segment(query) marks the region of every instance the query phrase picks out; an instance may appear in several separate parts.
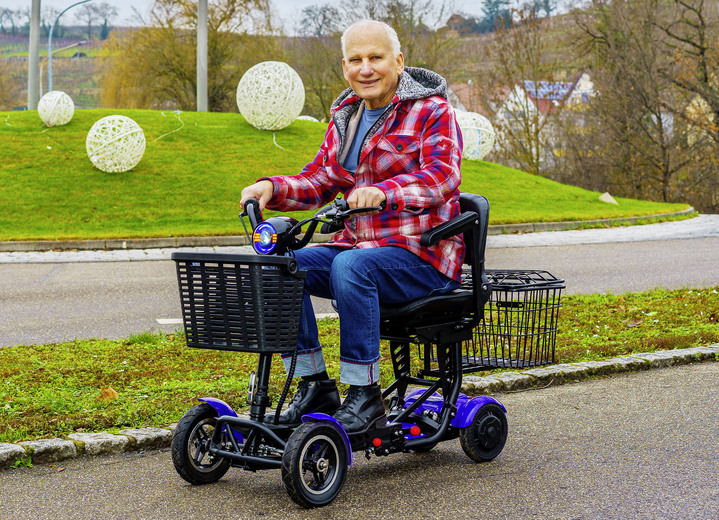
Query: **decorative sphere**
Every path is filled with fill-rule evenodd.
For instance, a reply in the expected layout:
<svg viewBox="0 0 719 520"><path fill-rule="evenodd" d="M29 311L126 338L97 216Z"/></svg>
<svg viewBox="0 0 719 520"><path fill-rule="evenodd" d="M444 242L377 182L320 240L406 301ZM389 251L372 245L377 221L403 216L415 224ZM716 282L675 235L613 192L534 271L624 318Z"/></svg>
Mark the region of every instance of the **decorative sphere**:
<svg viewBox="0 0 719 520"><path fill-rule="evenodd" d="M494 145L495 139L495 131L490 122L487 118L477 113L456 110L456 117L462 133L464 143L463 152L463 158L471 160L481 160L487 155Z"/></svg>
<svg viewBox="0 0 719 520"><path fill-rule="evenodd" d="M91 128L87 136L86 143L87 154L94 166L105 172L124 172L130 170L138 164L144 154L146 142L143 130L135 121L125 116L117 115L111 115L98 120Z"/></svg>
<svg viewBox="0 0 719 520"><path fill-rule="evenodd" d="M264 130L279 130L291 124L300 114L304 105L305 95L303 84L299 74L286 63L274 61L269 61L256 64L245 72L238 85L236 97L239 111L252 126Z"/></svg>
<svg viewBox="0 0 719 520"><path fill-rule="evenodd" d="M38 114L47 127L65 125L72 119L74 112L74 104L69 95L61 91L50 91L43 95L38 103Z"/></svg>

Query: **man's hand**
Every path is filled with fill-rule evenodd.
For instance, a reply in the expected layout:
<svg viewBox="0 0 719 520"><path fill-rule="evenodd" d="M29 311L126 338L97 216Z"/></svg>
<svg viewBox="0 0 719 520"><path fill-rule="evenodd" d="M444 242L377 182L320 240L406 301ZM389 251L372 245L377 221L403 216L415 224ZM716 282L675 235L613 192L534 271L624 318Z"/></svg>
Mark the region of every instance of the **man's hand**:
<svg viewBox="0 0 719 520"><path fill-rule="evenodd" d="M386 196L384 192L378 188L371 186L369 187L364 187L356 189L347 199L350 209L354 209L360 207L378 207L382 202L386 201ZM370 213L378 213L376 211Z"/></svg>
<svg viewBox="0 0 719 520"><path fill-rule="evenodd" d="M243 210L246 201L251 198L257 199L259 204L259 210L263 211L266 205L272 197L274 189L274 186L272 182L268 180L263 180L246 187L242 190L240 203Z"/></svg>

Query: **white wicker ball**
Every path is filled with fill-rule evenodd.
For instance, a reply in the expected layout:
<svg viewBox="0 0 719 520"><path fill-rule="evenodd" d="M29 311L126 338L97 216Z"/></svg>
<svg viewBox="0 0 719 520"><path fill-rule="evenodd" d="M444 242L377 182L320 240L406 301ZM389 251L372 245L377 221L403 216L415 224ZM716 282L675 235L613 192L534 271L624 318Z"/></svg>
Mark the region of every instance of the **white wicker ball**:
<svg viewBox="0 0 719 520"><path fill-rule="evenodd" d="M264 130L279 130L291 124L300 114L304 105L305 95L303 83L297 72L284 62L268 61L256 64L245 72L238 84L236 98L239 111L252 126Z"/></svg>
<svg viewBox="0 0 719 520"><path fill-rule="evenodd" d="M139 162L144 154L146 142L143 130L135 121L125 116L117 115L111 115L98 120L92 127L87 135L86 144L87 153L94 166L105 172L125 172L135 167Z"/></svg>
<svg viewBox="0 0 719 520"><path fill-rule="evenodd" d="M38 103L38 114L47 127L66 125L72 118L74 114L74 104L69 95L61 91L50 91L43 95Z"/></svg>
<svg viewBox="0 0 719 520"><path fill-rule="evenodd" d="M495 131L490 122L487 118L477 113L456 110L456 115L458 123L462 132L464 144L463 151L463 158L471 160L481 160L487 155L494 145L495 139Z"/></svg>

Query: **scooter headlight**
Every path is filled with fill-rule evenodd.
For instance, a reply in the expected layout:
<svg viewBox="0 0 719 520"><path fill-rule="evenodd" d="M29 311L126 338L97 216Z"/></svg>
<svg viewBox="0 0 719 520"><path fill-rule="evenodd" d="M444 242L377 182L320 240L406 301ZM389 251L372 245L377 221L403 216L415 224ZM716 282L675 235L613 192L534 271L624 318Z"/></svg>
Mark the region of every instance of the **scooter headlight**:
<svg viewBox="0 0 719 520"><path fill-rule="evenodd" d="M263 222L256 227L253 233L253 246L256 252L260 254L271 254L277 246L278 235L275 227L267 222Z"/></svg>

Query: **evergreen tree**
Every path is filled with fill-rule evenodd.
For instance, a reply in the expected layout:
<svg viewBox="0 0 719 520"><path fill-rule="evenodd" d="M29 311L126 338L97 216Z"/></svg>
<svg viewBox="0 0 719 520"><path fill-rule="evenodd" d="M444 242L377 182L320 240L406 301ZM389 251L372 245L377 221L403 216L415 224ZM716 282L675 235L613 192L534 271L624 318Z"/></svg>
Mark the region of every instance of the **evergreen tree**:
<svg viewBox="0 0 719 520"><path fill-rule="evenodd" d="M480 32L485 33L492 32L499 27L509 27L511 15L509 4L510 4L509 0L485 0L482 9L483 16L480 21Z"/></svg>

